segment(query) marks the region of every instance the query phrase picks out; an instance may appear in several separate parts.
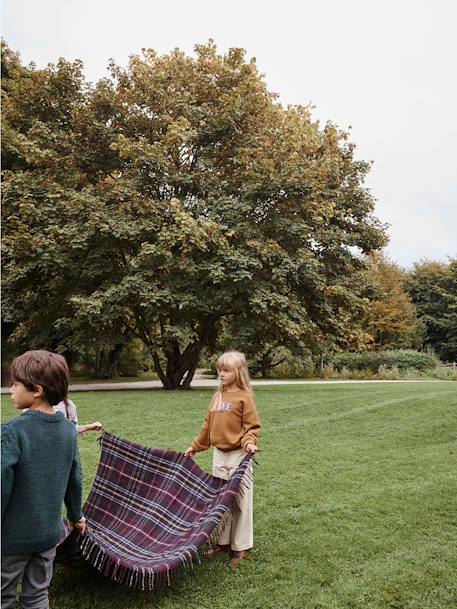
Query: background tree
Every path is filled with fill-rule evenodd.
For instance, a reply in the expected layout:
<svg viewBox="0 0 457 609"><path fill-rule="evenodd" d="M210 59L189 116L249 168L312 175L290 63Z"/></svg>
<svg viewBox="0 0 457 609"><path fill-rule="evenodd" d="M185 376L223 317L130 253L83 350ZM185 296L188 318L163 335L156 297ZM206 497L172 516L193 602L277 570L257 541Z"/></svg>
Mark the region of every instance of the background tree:
<svg viewBox="0 0 457 609"><path fill-rule="evenodd" d="M408 278L408 288L421 320L424 324L426 331L424 343L432 347L442 360L457 361L457 259L452 259L447 263L425 261L416 263Z"/></svg>
<svg viewBox="0 0 457 609"><path fill-rule="evenodd" d="M422 345L423 327L417 316L416 308L411 299L406 287L407 273L394 263L388 260L381 254L374 254L367 260L367 273L369 282L374 290L368 305L365 321L367 329L373 337L373 347L377 349L389 349L418 348Z"/></svg>
<svg viewBox="0 0 457 609"><path fill-rule="evenodd" d="M65 350L77 340L112 337L113 345L136 336L147 346L165 388L189 387L202 349L213 340L223 319L244 320L308 345L324 340L341 344L355 341L364 334L354 320L360 320L366 307L366 285L360 253L369 253L385 244L385 231L373 215L374 201L362 183L370 165L354 159L354 145L347 142L349 136L329 123L322 130L305 107L282 107L266 88L253 60L247 63L241 48L219 55L213 42L196 47L196 57L189 57L177 50L161 57L151 50L132 57L126 70L111 65L112 78L101 80L90 90L82 79L80 63L61 62L44 70L29 69L13 78L5 90L5 121L14 133L18 162L6 170L4 197L5 317L16 325L11 340L28 344L52 342L53 348Z"/></svg>

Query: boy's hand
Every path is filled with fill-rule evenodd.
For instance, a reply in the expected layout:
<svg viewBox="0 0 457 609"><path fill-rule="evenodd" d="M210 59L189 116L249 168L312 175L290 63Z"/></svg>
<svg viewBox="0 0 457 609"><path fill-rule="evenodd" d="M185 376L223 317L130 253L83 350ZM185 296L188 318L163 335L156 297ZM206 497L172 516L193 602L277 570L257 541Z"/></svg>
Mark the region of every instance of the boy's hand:
<svg viewBox="0 0 457 609"><path fill-rule="evenodd" d="M74 523L74 527L78 529L79 530L81 534L84 534L85 533L86 525L86 521L85 517L83 517L76 523Z"/></svg>
<svg viewBox="0 0 457 609"><path fill-rule="evenodd" d="M187 456L193 457L195 455L196 451L191 447L190 447L184 451L184 455Z"/></svg>
<svg viewBox="0 0 457 609"><path fill-rule="evenodd" d="M252 443L248 443L245 448L246 452L250 454L255 454L259 450L256 445Z"/></svg>

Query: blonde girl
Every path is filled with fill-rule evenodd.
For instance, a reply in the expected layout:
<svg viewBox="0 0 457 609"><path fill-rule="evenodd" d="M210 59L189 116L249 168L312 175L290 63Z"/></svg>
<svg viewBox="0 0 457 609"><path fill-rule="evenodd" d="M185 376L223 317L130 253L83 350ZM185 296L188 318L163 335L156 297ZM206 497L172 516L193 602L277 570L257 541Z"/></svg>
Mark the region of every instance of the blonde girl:
<svg viewBox="0 0 457 609"><path fill-rule="evenodd" d="M83 434L89 431L101 431L103 427L102 423L99 420L89 424L79 424L78 419L76 406L73 401L67 398L66 400L63 400L53 407L55 412L62 412L66 418L74 424L79 434Z"/></svg>
<svg viewBox="0 0 457 609"><path fill-rule="evenodd" d="M247 453L254 454L257 450L257 441L260 430L260 426L246 360L244 354L237 351L229 351L220 356L217 363L219 386L211 401L210 406L199 435L185 452L187 456L192 456L213 446L213 475L228 480L233 474ZM251 483L239 500L230 520L225 527L219 539L217 546L207 553L213 555L223 552L231 552L231 564L235 566L248 555L253 545L253 489Z"/></svg>

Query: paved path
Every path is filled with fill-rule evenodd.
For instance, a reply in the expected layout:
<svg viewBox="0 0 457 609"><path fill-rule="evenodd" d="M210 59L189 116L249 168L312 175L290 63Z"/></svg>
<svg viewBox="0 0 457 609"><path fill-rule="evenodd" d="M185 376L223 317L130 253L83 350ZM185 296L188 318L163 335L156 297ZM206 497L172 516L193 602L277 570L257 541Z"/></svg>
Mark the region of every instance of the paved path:
<svg viewBox="0 0 457 609"><path fill-rule="evenodd" d="M369 383L406 383L429 382L448 382L450 381L408 380L397 380L393 381L383 380L292 380L272 379L266 380L256 379L252 381L253 386L272 385L302 385L341 384L354 383L352 384ZM99 383L77 384L70 385L69 390L71 392L119 390L131 390L162 389L162 383L158 380L150 381L127 382L109 383ZM201 378L195 378L192 382L192 388L211 387L217 387L219 382L215 379ZM9 393L9 387L1 387L1 393Z"/></svg>

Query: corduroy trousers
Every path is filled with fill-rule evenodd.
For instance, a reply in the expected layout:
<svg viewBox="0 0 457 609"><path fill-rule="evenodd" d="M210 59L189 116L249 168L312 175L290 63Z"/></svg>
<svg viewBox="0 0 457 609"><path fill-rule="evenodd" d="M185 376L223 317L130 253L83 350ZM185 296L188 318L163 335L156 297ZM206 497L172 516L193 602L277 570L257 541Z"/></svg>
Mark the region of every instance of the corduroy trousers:
<svg viewBox="0 0 457 609"><path fill-rule="evenodd" d="M241 491L237 498L231 515L224 528L218 541L218 545L230 545L232 550L237 551L247 550L253 547L253 488L252 475L247 480L246 478L247 486L241 485ZM229 451L222 451L214 446L213 459L213 475L226 480L230 479L243 459L246 455L246 451L242 448Z"/></svg>

